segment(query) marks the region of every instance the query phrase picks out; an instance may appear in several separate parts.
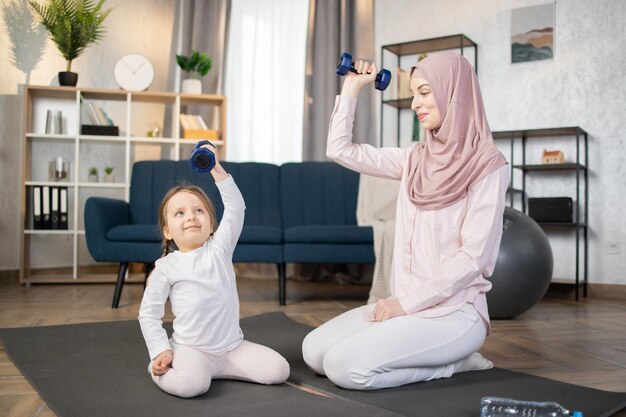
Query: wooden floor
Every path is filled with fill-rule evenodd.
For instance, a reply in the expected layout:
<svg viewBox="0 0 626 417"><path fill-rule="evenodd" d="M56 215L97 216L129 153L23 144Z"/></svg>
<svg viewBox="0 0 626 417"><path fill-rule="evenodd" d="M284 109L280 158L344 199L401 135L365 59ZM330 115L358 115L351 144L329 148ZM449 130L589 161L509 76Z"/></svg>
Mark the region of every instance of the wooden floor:
<svg viewBox="0 0 626 417"><path fill-rule="evenodd" d="M499 367L521 371L561 381L605 390L626 392L626 304L623 300L587 299L578 302L560 297L548 296L532 309L513 320L493 322L493 332L480 351ZM110 309L114 285L100 284L66 285L34 285L27 287L10 280L0 280L0 327L20 327L103 321L136 319L143 288L139 285L127 285L123 293L119 309ZM280 307L277 302L277 280L257 279L240 279L238 284L242 317L273 311L283 311L297 321L316 326L346 310L363 304L367 297L368 288L364 286L288 281L287 306ZM0 344L0 417L27 416L48 417L54 414L11 362Z"/></svg>

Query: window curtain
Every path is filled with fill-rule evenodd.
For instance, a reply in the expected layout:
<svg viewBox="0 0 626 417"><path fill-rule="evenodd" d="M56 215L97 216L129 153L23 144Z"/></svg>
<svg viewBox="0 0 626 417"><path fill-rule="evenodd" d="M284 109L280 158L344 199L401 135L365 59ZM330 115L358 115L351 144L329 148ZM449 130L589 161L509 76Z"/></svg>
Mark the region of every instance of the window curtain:
<svg viewBox="0 0 626 417"><path fill-rule="evenodd" d="M343 79L335 73L338 59L341 53L348 52L356 59L375 60L374 33L373 0L310 0L310 7L307 39L306 78L304 103L303 140L303 161L326 161L326 144L329 120L334 106L336 95L340 93ZM352 264L302 264L294 266L293 277L302 280L363 284L371 282L373 266ZM355 142L376 145L375 106L376 97L373 87L363 88L359 95L353 130Z"/></svg>
<svg viewBox="0 0 626 417"><path fill-rule="evenodd" d="M228 100L227 109L228 138L227 159L233 161L255 161L279 164L292 161L302 161L302 105L304 94L304 82L307 24L309 0L231 0L225 92Z"/></svg>
<svg viewBox="0 0 626 417"><path fill-rule="evenodd" d="M193 49L206 54L212 59L212 68L206 76L201 77L203 94L223 94L223 83L228 30L229 12L231 0L179 0L174 28L173 45L171 45L172 55L169 80L170 90L179 92L181 81L187 76L181 71L176 62L176 54L190 55ZM219 114L210 106L187 106L181 111L192 114L199 114L212 125L216 127ZM172 119L166 116L166 120Z"/></svg>
<svg viewBox="0 0 626 417"><path fill-rule="evenodd" d="M335 73L338 59L341 53L348 52L356 59L366 59L371 61L375 59L373 0L310 0L310 7L307 39L306 78L304 105L303 160L326 161L325 153L329 119L333 109L336 95L340 93L343 79ZM376 145L375 104L376 92L373 88L363 88L359 96L354 128L354 142Z"/></svg>

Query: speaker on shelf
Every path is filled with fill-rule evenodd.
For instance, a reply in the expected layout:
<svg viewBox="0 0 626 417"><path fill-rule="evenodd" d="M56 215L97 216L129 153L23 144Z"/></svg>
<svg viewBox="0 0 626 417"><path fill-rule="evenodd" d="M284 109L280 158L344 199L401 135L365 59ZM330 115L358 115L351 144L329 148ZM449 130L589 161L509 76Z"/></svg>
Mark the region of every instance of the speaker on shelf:
<svg viewBox="0 0 626 417"><path fill-rule="evenodd" d="M547 198L529 198L528 200L529 216L538 222L561 222L565 223L573 221L573 200L569 197L551 197Z"/></svg>

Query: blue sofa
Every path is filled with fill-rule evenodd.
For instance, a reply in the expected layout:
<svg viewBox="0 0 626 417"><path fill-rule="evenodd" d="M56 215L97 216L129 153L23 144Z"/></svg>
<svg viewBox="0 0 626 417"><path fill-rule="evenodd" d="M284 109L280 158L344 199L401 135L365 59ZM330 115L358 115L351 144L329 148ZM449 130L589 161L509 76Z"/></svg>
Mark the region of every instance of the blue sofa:
<svg viewBox="0 0 626 417"><path fill-rule="evenodd" d="M375 263L373 247L373 228L357 226L356 211L359 182L359 174L331 162L303 162L301 163L288 163L281 166L281 201L284 247L284 263Z"/></svg>
<svg viewBox="0 0 626 417"><path fill-rule="evenodd" d="M375 263L372 228L356 226L356 206L359 178L357 174L331 162L286 163L280 167L272 164L248 162L242 163L222 162L223 166L233 177L242 193L247 206L243 230L233 256L233 262L273 263L277 265L279 286L279 303L284 306L286 298L285 263ZM120 263L112 307L118 306L129 262L137 262L152 265L161 255L161 238L157 223L157 212L161 199L172 186L182 183L194 184L202 187L214 203L218 218L222 217L223 209L221 198L211 175L195 173L186 161L143 161L133 164L129 202L99 197L88 198L85 208L85 230L88 249L95 261Z"/></svg>

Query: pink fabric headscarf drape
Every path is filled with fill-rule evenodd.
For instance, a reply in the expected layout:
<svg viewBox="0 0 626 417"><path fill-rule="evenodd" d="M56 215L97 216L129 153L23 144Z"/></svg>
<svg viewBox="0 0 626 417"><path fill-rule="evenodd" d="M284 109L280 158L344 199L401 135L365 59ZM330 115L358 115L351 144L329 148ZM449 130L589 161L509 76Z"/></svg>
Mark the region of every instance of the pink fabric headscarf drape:
<svg viewBox="0 0 626 417"><path fill-rule="evenodd" d="M408 162L407 191L410 199L415 206L424 210L435 210L449 206L467 196L468 188L474 183L507 163L500 151L495 147L492 135L486 118L482 99L476 76L469 62L459 54L448 52L433 53L420 62L412 71L411 77L418 76L427 80L435 97L442 121L440 127L434 130L426 130L425 143L416 145L411 151Z"/></svg>

